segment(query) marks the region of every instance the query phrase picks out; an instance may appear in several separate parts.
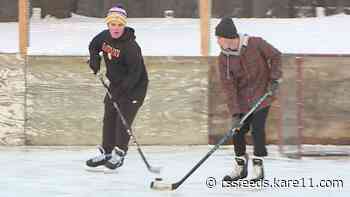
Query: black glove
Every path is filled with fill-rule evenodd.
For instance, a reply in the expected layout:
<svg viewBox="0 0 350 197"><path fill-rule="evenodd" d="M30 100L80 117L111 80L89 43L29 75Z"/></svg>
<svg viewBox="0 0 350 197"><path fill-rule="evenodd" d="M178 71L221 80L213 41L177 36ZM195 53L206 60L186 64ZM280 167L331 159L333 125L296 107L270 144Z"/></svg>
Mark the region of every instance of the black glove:
<svg viewBox="0 0 350 197"><path fill-rule="evenodd" d="M273 94L275 94L279 87L279 85L280 81L278 80L273 80L270 85L270 89Z"/></svg>
<svg viewBox="0 0 350 197"><path fill-rule="evenodd" d="M239 113L235 114L233 114L232 117L234 119L240 119L241 118L243 114Z"/></svg>
<svg viewBox="0 0 350 197"><path fill-rule="evenodd" d="M232 117L232 122L234 127L238 126L239 127L240 126L239 123L240 122L242 117L243 117L243 114L239 114L241 113L237 114L233 114Z"/></svg>
<svg viewBox="0 0 350 197"><path fill-rule="evenodd" d="M100 68L100 63L101 59L100 56L95 56L91 58L87 61L87 62L95 75L99 72Z"/></svg>

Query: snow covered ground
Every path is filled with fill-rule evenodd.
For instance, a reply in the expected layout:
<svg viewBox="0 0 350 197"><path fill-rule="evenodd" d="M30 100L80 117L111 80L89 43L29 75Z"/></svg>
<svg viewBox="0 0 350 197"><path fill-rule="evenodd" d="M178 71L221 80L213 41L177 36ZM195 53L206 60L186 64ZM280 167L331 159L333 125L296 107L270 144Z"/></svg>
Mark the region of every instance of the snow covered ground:
<svg viewBox="0 0 350 197"><path fill-rule="evenodd" d="M350 196L350 172L348 168L350 158L305 158L298 160L284 158L277 154L277 146L268 146L270 154L265 161L266 178L273 187L257 188L222 188L220 181L223 176L230 171L232 163L232 146L225 146L216 152L182 185L176 191L155 191L150 188L150 182L156 177L160 177L171 183L178 181L208 152L210 146L144 146L144 152L152 166L163 166L162 175L153 175L147 171L134 147L131 147L124 166L115 174L107 174L86 172L83 167L85 160L95 153L94 147L0 147L0 166L2 166L0 184L0 196L5 197L23 196L30 197L87 197L91 196L106 197L115 196L152 197L217 196L260 196L278 197L283 196L311 196L323 197L330 196ZM323 180L341 180L343 183L342 187L315 187ZM285 186L282 181L299 180L299 187ZM209 189L205 181L210 177L215 178L217 185ZM305 181L305 187L301 187L301 180ZM342 147L350 151L350 146Z"/></svg>
<svg viewBox="0 0 350 197"><path fill-rule="evenodd" d="M336 15L327 17L311 18L283 19L234 19L239 31L243 33L247 33L251 35L261 36L281 50L283 53L324 54L350 54L350 46L347 41L350 34L350 15ZM33 17L30 29L30 43L29 54L34 55L88 55L87 47L92 37L106 27L102 19L86 17L75 15L71 18L65 19L47 19L43 20ZM142 47L144 55L149 56L200 56L200 44L199 19L174 19L160 18L156 19L138 18L129 18L129 25L135 28L138 41ZM18 27L17 23L0 23L1 35L0 53L14 53L18 52ZM211 55L217 55L219 51L213 31L211 33ZM219 21L218 19L211 19L211 29L213 30Z"/></svg>

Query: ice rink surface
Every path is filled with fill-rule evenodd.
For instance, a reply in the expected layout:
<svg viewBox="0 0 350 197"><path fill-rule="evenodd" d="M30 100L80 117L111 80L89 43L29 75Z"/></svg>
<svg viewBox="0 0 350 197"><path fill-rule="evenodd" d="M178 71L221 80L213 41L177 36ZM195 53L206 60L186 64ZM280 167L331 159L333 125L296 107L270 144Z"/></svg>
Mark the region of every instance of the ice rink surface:
<svg viewBox="0 0 350 197"><path fill-rule="evenodd" d="M142 149L152 166L163 166L161 175L156 175L148 172L135 147L131 147L123 167L114 174L94 173L85 171L84 166L85 160L96 154L95 147L0 147L0 164L2 168L0 183L0 197L17 197L21 196L30 197L87 197L91 196L101 197L122 196L139 197L170 197L199 196L203 197L212 196L260 196L281 197L279 196L315 196L319 197L328 196L350 196L350 172L349 167L350 157L317 157L297 159L289 159L279 155L276 146L268 146L269 155L265 160L266 181L271 185L264 188L222 187L220 179L232 169L232 146L224 146L216 152L182 185L176 191L155 191L150 188L150 182L156 177L162 177L164 181L171 183L177 182L207 153L211 146L146 146ZM216 178L216 186L210 188L205 184L208 177ZM334 183L334 187L317 187L321 182L325 184ZM342 146L343 149L350 151L350 146ZM251 172L251 161L248 168ZM300 181L304 179L304 187ZM247 152L251 153L251 146ZM290 186L285 184L289 180ZM337 186L340 181L342 186ZM294 181L295 187L291 182Z"/></svg>

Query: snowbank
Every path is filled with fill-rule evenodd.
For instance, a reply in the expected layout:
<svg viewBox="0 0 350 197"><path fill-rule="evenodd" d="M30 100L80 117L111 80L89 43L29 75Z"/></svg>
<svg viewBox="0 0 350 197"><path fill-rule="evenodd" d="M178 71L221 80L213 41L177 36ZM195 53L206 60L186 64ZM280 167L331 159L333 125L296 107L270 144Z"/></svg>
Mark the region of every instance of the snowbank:
<svg viewBox="0 0 350 197"><path fill-rule="evenodd" d="M350 46L347 40L350 33L350 16L346 15L335 15L335 16L315 18L277 19L234 19L238 29L240 32L262 37L279 49L284 53L323 54L350 54ZM75 15L71 18L67 19L45 19L43 20L35 18L31 20L29 55L87 55L88 51L87 46L94 35L106 28L103 19L86 17ZM147 56L200 56L200 44L199 19L137 18L129 18L129 25L136 29L137 40L143 49L143 54ZM0 23L1 34L1 39L0 52L10 53L14 53L18 52L18 30L17 23ZM211 33L211 55L217 55L219 51L213 31ZM213 30L220 19L211 19L211 29Z"/></svg>

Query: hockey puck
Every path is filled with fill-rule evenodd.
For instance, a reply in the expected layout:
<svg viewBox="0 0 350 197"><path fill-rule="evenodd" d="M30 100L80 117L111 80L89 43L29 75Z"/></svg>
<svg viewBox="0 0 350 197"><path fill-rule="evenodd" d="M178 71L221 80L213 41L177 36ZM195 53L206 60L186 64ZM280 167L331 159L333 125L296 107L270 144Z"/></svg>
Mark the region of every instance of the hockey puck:
<svg viewBox="0 0 350 197"><path fill-rule="evenodd" d="M162 178L158 178L160 177L156 178L155 177L155 181L162 181Z"/></svg>

